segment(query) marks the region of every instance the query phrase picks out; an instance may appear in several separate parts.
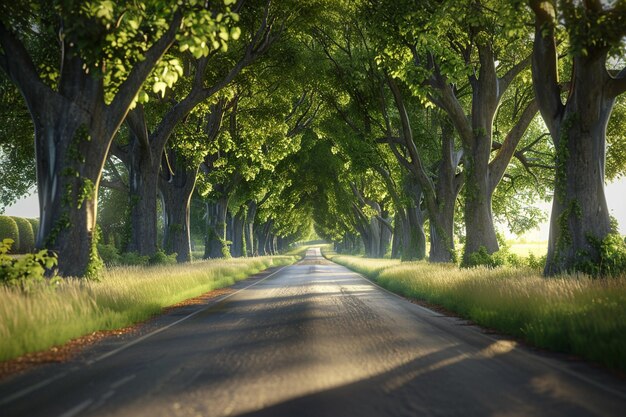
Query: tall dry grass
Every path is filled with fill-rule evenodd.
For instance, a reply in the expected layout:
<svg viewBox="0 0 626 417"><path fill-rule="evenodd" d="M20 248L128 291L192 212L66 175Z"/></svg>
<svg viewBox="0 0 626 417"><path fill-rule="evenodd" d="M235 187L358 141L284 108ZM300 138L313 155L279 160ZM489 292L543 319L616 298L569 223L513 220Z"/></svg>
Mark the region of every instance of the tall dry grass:
<svg viewBox="0 0 626 417"><path fill-rule="evenodd" d="M209 260L180 265L145 267L120 267L107 269L99 282L72 279L64 280L57 289L44 289L28 294L0 286L0 360L7 360L29 352L39 351L95 331L121 328L159 313L163 308L215 289L225 287L271 266L280 266L292 263L297 259L291 256L243 258L224 260Z"/></svg>
<svg viewBox="0 0 626 417"><path fill-rule="evenodd" d="M382 286L401 295L439 305L479 324L525 340L536 346L578 355L613 368L626 370L626 277L606 279L594 279L581 275L576 276L568 275L552 278L542 277L539 271L528 268L501 267L493 269L483 267L461 269L454 265L419 262L400 263L392 260L378 260L347 256L332 256L333 261L344 265L373 279Z"/></svg>

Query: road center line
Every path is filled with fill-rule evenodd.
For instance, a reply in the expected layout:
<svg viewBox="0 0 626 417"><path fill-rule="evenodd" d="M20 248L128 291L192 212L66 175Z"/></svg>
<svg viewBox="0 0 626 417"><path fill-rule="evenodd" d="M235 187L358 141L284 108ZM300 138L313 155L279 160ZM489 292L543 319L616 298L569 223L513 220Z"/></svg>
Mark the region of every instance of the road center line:
<svg viewBox="0 0 626 417"><path fill-rule="evenodd" d="M76 415L88 407L93 403L93 399L88 399L81 403L64 413L59 416L60 417L72 417Z"/></svg>
<svg viewBox="0 0 626 417"><path fill-rule="evenodd" d="M109 386L113 389L116 389L123 385L132 380L136 377L136 374L132 374L113 383Z"/></svg>

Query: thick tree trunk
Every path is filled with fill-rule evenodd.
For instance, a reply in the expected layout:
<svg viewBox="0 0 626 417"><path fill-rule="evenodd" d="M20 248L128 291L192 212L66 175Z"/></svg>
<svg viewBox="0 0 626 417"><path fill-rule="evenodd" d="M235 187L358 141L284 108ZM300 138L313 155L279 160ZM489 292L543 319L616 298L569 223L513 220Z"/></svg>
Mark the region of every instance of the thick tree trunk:
<svg viewBox="0 0 626 417"><path fill-rule="evenodd" d="M379 257L384 257L389 249L391 245L392 235L392 229L387 225L392 221L385 209L381 213L381 217L388 223L384 224L382 220L378 220L381 232L380 231Z"/></svg>
<svg viewBox="0 0 626 417"><path fill-rule="evenodd" d="M557 137L554 138L556 150L556 175L554 196L551 217L547 261L544 273L548 275L579 269L586 262L595 265L600 265L600 254L594 241L598 242L611 233L610 218L604 188L606 133L606 128L614 103L614 97L607 97L601 87L606 77L606 71L604 67L604 55L591 59L575 59L575 75L573 81L573 88L557 130Z"/></svg>
<svg viewBox="0 0 626 417"><path fill-rule="evenodd" d="M456 260L454 244L454 205L453 200L447 203L442 203L436 220L430 219L430 243L429 262L452 262Z"/></svg>
<svg viewBox="0 0 626 417"><path fill-rule="evenodd" d="M231 255L234 257L239 257L246 256L244 232L245 224L245 210L240 210L237 215L233 216L232 223L232 244Z"/></svg>
<svg viewBox="0 0 626 417"><path fill-rule="evenodd" d="M60 275L79 277L96 271L90 271L90 263L97 260L95 235L97 208L97 193L102 170L108 150L104 140L97 138L88 141L85 127L79 127L77 121L68 120L64 123L59 121L60 128L52 128L35 125L38 193L40 205L40 223L37 235L37 247L50 249L59 255L58 271ZM88 155L90 164L84 163L84 155Z"/></svg>
<svg viewBox="0 0 626 417"><path fill-rule="evenodd" d="M598 269L602 261L596 244L612 232L604 189L606 127L616 97L626 91L626 68L615 79L606 71L606 63L609 47L601 42L586 45L585 56L575 55L567 100L563 105L560 84L555 30L557 19L553 4L532 0L530 4L535 14L535 33L532 64L533 85L542 116L551 134L556 150L556 165L554 195L551 217L547 260L544 275L552 275L568 271ZM622 27L619 13L605 13L606 22L589 29L601 33L605 28ZM573 19L568 24L573 26L587 23ZM584 3L585 8L596 7L595 3Z"/></svg>
<svg viewBox="0 0 626 417"><path fill-rule="evenodd" d="M221 197L215 202L207 202L207 230L204 259L215 258L222 258L230 256L228 245L226 239L226 221L228 202L228 197Z"/></svg>
<svg viewBox="0 0 626 417"><path fill-rule="evenodd" d="M135 135L131 134L131 141L128 154L129 186L130 230L130 237L126 250L130 252L136 252L142 255L153 255L157 249L157 198L160 163L160 154L156 161L150 159L150 150L146 150Z"/></svg>
<svg viewBox="0 0 626 417"><path fill-rule="evenodd" d="M491 149L491 142L490 137L476 138L472 148L464 148L465 184L465 203L464 210L466 230L466 239L463 256L463 264L470 264L470 255L479 251L483 246L489 254L496 252L499 248L494 224L491 204L493 191L489 184L489 157Z"/></svg>
<svg viewBox="0 0 626 417"><path fill-rule="evenodd" d="M163 247L167 253L177 253L177 260L179 263L191 261L190 213L190 207L191 199L195 186L197 174L197 169L190 169L185 165L184 161L177 161L175 173L169 182L160 177L160 189L164 204L165 224L164 242Z"/></svg>

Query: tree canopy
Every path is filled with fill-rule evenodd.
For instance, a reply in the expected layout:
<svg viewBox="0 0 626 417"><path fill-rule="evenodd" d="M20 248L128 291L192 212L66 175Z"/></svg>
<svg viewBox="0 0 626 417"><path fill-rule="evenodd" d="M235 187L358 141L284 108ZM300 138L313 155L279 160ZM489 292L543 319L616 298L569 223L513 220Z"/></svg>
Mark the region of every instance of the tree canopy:
<svg viewBox="0 0 626 417"><path fill-rule="evenodd" d="M98 249L154 257L161 249L185 263L194 257L248 256L271 253L315 234L334 243L338 250L435 262L458 262L469 267L499 252L499 227L520 235L545 219L535 203L554 198L546 275L573 270L605 275L606 244L615 237L604 193L604 182L626 174L625 28L626 2L531 0L452 0L413 2L404 0L316 1L227 0L211 1L32 1L4 2L0 8L0 166L0 202L4 207L36 188L41 213L36 245L59 253L59 274L79 276L98 274Z"/></svg>

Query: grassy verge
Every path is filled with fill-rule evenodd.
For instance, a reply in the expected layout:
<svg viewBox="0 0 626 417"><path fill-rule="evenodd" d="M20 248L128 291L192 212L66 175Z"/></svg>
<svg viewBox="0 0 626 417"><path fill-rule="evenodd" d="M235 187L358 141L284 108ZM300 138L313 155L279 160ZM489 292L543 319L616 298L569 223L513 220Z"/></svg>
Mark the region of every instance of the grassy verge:
<svg viewBox="0 0 626 417"><path fill-rule="evenodd" d="M394 260L365 259L351 256L329 255L329 258L374 280L382 286L401 295L439 305L479 324L522 339L536 346L577 355L603 364L611 368L626 370L626 277L602 280L578 276L563 276L556 278L543 278L538 271L528 268L501 267L493 269L484 268L460 269L454 265L413 262L401 263Z"/></svg>
<svg viewBox="0 0 626 417"><path fill-rule="evenodd" d="M26 353L41 350L64 343L74 338L97 331L121 328L159 313L163 308L215 289L225 287L271 266L280 266L293 263L298 258L291 256L276 256L272 257L242 258L223 260L211 260L179 265L147 267L119 267L107 269L99 282L66 279L57 289L46 289L27 294L0 286L0 361L11 359Z"/></svg>

